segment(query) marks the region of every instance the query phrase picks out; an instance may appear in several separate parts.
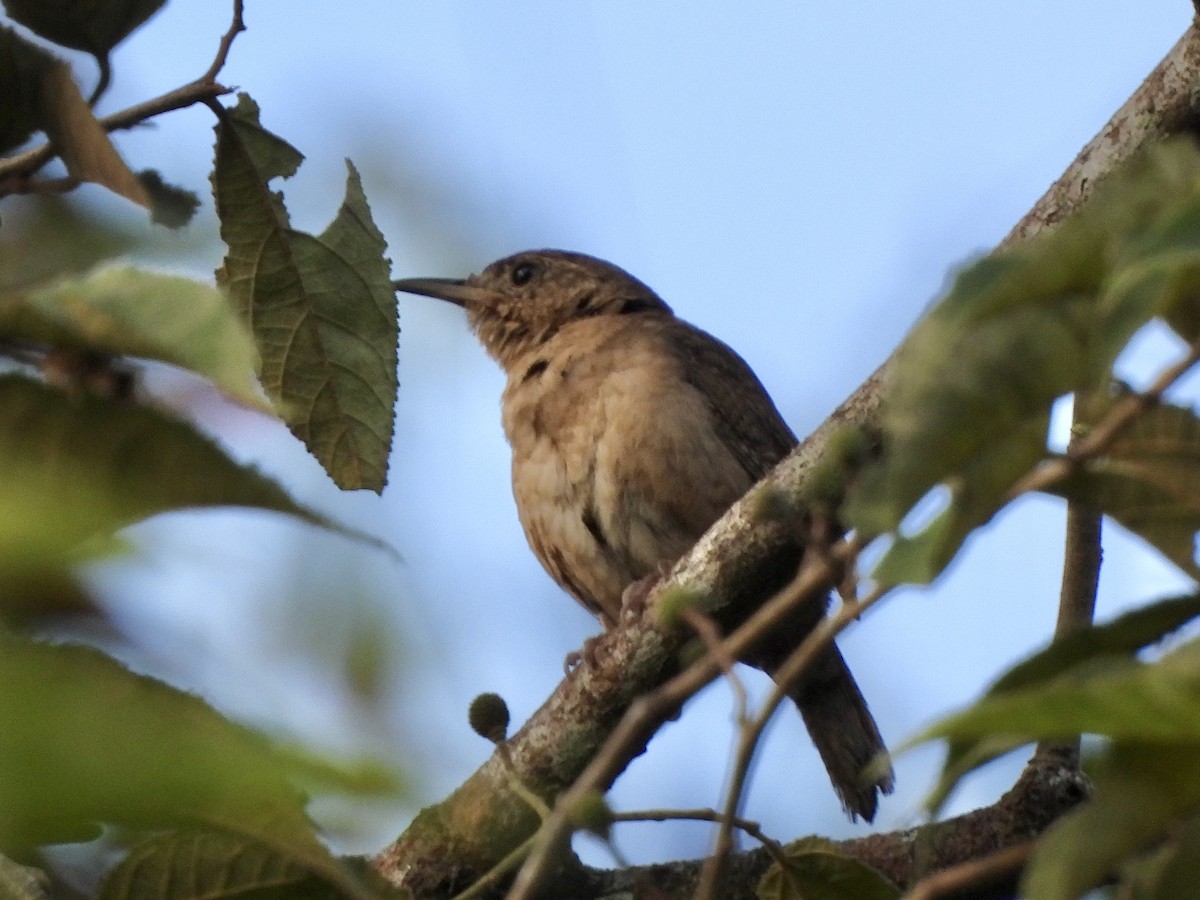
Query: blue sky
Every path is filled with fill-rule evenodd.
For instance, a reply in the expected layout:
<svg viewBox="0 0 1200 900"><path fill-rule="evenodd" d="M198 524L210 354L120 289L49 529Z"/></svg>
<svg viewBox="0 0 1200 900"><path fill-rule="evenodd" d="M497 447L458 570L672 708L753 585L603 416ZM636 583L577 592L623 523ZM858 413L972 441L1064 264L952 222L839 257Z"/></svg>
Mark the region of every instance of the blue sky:
<svg viewBox="0 0 1200 900"><path fill-rule="evenodd" d="M278 2L247 0L247 24L222 77L259 101L263 121L309 157L284 190L298 225L319 230L338 206L345 155L358 163L397 275L463 275L518 249L554 245L608 257L656 288L680 315L723 338L752 364L797 434L805 434L887 356L958 265L995 245L1187 28L1193 10L1183 0L1049 0L1040 4L700 2ZM335 748L405 759L417 775L409 801L379 814L346 845L369 850L469 774L490 749L465 728L466 704L480 691L501 692L521 722L560 679L562 658L597 626L547 579L524 544L509 495L507 450L498 422L502 377L468 332L459 310L402 296L397 437L385 496L340 496L282 430L246 414L204 407L236 453L279 475L297 495L383 537L399 549L403 563L269 517L223 513L168 517L137 529L138 559L101 573L105 591L139 648L137 659L249 720ZM889 743L898 744L936 716L973 698L1003 667L1046 640L1055 617L1062 509L1036 498L1001 516L932 591L904 591L841 641ZM729 690L719 685L694 702L620 781L613 801L622 808L715 805L733 735ZM228 13L213 0L174 0L115 56L116 81L101 110L115 110L192 79L206 68ZM797 717L786 710L772 728L746 811L776 836L861 833L845 822ZM211 113L195 108L118 138L133 167L158 166L167 179L203 192L211 159ZM1132 541L1111 531L1100 615L1180 584ZM209 277L220 255L208 200L185 235L160 237L144 259ZM702 825L622 828L617 841L636 860L705 853L710 836ZM897 796L884 804L876 825L887 829L915 822L939 754L925 749L901 758ZM395 662L383 693L355 699L344 679L348 651L375 640ZM1012 766L970 783L956 799L958 809L990 802L1012 778ZM84 195L132 223L135 215L85 189Z"/></svg>

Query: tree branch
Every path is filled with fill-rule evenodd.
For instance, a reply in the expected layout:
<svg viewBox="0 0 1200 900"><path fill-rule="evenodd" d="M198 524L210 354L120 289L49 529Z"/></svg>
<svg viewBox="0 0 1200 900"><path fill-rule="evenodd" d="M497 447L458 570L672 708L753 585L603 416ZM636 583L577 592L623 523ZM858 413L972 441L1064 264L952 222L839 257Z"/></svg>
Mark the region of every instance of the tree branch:
<svg viewBox="0 0 1200 900"><path fill-rule="evenodd" d="M187 107L199 102L211 101L219 96L229 93L233 90L214 81L225 63L236 35L246 29L242 17L244 0L234 0L231 25L220 41L216 55L208 70L198 79L159 96L100 119L99 123L108 132L132 128L158 115ZM51 144L45 143L16 156L0 160L0 196L37 190L36 186L30 188L28 179L56 156L57 152Z"/></svg>
<svg viewBox="0 0 1200 900"><path fill-rule="evenodd" d="M1079 629L1090 627L1093 621L1102 557L1102 515L1099 510L1073 500L1068 501L1062 578L1058 613L1055 630L1055 640L1059 639ZM1080 763L1080 740L1078 736L1069 741L1044 741L1039 744L1037 752L1045 756L1058 758L1066 764L1077 767ZM1084 395L1076 393L1073 411L1073 424L1078 425L1082 423L1081 411L1085 403ZM1078 440L1073 434L1071 444Z"/></svg>
<svg viewBox="0 0 1200 900"><path fill-rule="evenodd" d="M699 685L719 675L720 666L709 658L687 670L696 681L680 682L678 692L657 692L656 707L645 696L671 679L685 634L660 627L653 616L656 599L674 588L704 596L710 609L769 567L792 536L787 525L755 514L763 489L798 497L836 430L846 424L869 428L876 420L890 361L879 368L751 493L727 512L677 565L651 597L647 616L621 623L601 637L597 646L598 665L574 670L508 745L522 782L551 801L586 773L587 784L607 787L624 766L623 757L644 747L657 723ZM378 855L373 864L390 881L423 896L441 896L470 883L538 830L538 818L509 792L495 756L445 801L422 812L403 835ZM1099 180L1139 149L1170 134L1189 128L1196 120L1191 86L1200 81L1200 38L1191 27L1163 61L1000 245L1007 246L1054 225L1085 202ZM867 860L898 882L915 870L925 873L1011 845L1041 831L1022 817L1056 816L1066 807L1052 798L1054 785L1068 781L1080 797L1074 774L1043 760L1029 770L1032 774L993 807L909 833L907 841L883 834L842 846L848 852ZM567 866L554 873L555 887L585 898L579 868ZM723 879L724 897L741 897L729 885L740 878L740 868ZM622 753L596 757L605 746L622 746ZM831 567L817 580L824 584L835 577ZM739 868L748 855L734 854ZM912 841L915 834L938 836Z"/></svg>
<svg viewBox="0 0 1200 900"><path fill-rule="evenodd" d="M1013 886L1023 867L1016 864L1020 849L1087 796L1088 784L1078 773L1038 761L1036 755L1011 789L994 804L957 817L912 828L830 843L833 851L858 860L876 869L903 890L918 888L933 873L951 870L973 861L990 861L990 865L956 872L956 888L976 900L1013 896ZM641 890L636 896L691 898L703 879L707 860L688 860L617 870L579 868L574 875L573 894L555 890L546 896L582 898L620 895L620 891ZM756 885L774 862L773 854L762 848L730 854L720 889L721 900L757 900ZM943 882L933 881L931 886L941 891ZM946 897L944 892L929 896Z"/></svg>

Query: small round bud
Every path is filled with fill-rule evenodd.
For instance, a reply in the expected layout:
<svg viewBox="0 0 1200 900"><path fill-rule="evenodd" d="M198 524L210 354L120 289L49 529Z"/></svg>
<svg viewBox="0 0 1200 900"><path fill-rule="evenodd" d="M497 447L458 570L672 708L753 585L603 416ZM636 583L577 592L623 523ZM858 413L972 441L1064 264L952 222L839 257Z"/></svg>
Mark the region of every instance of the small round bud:
<svg viewBox="0 0 1200 900"><path fill-rule="evenodd" d="M476 697L469 706L468 720L471 727L477 734L494 743L500 743L506 739L510 716L508 708L503 698L494 693L485 693Z"/></svg>
<svg viewBox="0 0 1200 900"><path fill-rule="evenodd" d="M571 823L575 828L587 831L604 839L608 839L614 819L612 811L602 794L592 791L579 798L570 810L569 818Z"/></svg>

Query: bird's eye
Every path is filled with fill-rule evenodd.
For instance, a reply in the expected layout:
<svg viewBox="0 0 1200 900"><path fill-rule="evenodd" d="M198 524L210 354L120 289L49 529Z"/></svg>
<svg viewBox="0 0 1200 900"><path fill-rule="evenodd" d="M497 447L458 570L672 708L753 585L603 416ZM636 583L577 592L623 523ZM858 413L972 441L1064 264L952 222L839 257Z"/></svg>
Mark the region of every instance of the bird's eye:
<svg viewBox="0 0 1200 900"><path fill-rule="evenodd" d="M531 281L536 273L536 267L530 263L523 263L518 265L513 269L511 277L513 284L519 286L524 285Z"/></svg>

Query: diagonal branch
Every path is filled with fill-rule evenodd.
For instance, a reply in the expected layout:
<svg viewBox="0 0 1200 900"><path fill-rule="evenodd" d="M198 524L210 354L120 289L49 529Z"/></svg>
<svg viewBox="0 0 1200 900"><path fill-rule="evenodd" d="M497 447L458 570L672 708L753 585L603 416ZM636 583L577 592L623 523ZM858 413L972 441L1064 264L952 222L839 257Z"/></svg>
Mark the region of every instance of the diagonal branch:
<svg viewBox="0 0 1200 900"><path fill-rule="evenodd" d="M1087 796L1086 779L1034 758L1010 789L993 804L947 820L861 838L831 842L831 851L857 860L877 870L901 889L941 890L947 882L970 891L958 895L977 899L1015 897L1016 881L1021 872L1021 849ZM555 890L549 896L578 898L628 895L671 898L692 898L705 876L706 860L684 860L620 870L581 869L572 893ZM731 854L721 886L721 900L758 900L757 884L775 861L775 855L762 847ZM944 871L955 873L944 881L931 880L931 874ZM988 865L970 865L974 860Z"/></svg>

